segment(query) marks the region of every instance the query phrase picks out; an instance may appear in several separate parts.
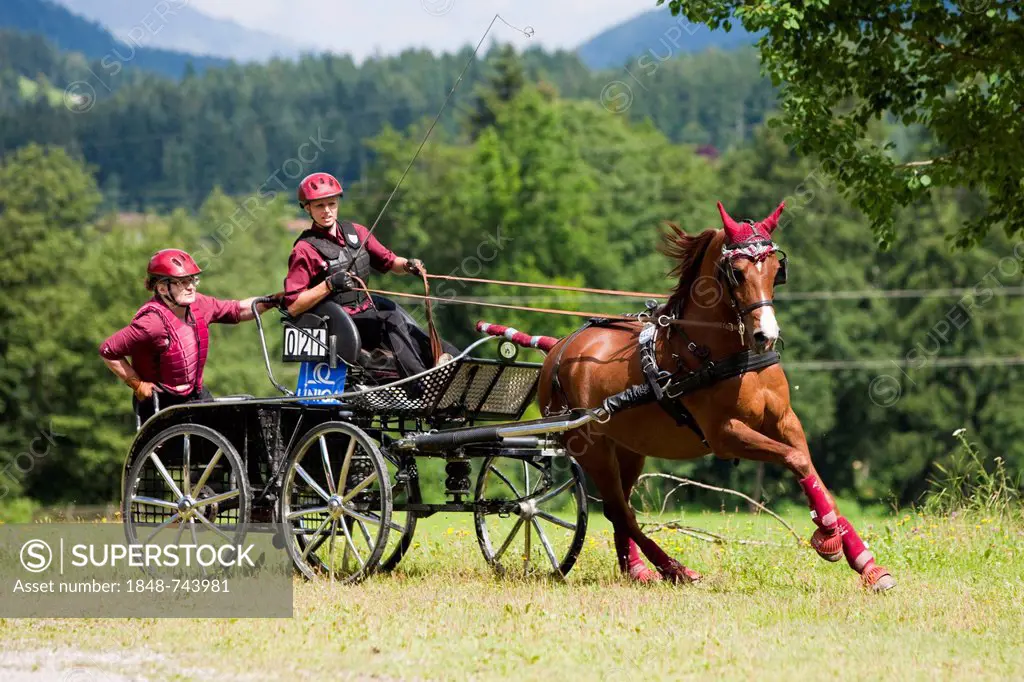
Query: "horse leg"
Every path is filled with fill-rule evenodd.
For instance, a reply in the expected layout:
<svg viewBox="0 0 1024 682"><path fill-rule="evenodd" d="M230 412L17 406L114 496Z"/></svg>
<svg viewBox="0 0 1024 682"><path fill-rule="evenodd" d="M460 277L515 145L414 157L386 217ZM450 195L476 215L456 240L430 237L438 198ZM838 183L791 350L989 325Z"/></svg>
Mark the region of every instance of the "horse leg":
<svg viewBox="0 0 1024 682"><path fill-rule="evenodd" d="M836 562L843 554L852 569L861 574L865 583L875 591L884 591L895 587L895 580L885 568L876 563L875 558L850 522L840 514L830 494L812 464L803 430L795 413L790 410L779 422L777 428L780 438L797 448L806 458L806 466L793 470L809 501L812 519L818 527L812 537L811 544L822 557Z"/></svg>
<svg viewBox="0 0 1024 682"><path fill-rule="evenodd" d="M629 540L634 541L646 557L652 562L663 577L676 582L696 582L701 578L700 574L688 568L669 556L652 540L643 534L630 507L625 499L619 465L614 449L610 442L601 436L588 447L585 456L577 458L581 466L591 478L601 494L605 516L612 523L616 539L616 549L620 566L629 567L630 559Z"/></svg>
<svg viewBox="0 0 1024 682"><path fill-rule="evenodd" d="M887 570L876 563L873 556L848 520L841 516L834 502L813 465L800 428L792 426L795 414L790 413L780 424L779 432L786 442L776 441L756 431L739 420L730 420L722 435L724 451L749 459L775 462L784 465L796 476L809 501L812 519L818 527L812 539L812 545L820 555L829 560L837 560L840 547L851 568L861 575L864 583L875 591L883 591L895 586L895 581ZM794 447L793 441L804 447Z"/></svg>
<svg viewBox="0 0 1024 682"><path fill-rule="evenodd" d="M640 583L654 582L662 580L660 574L648 568L640 554L639 548L635 541L625 533L615 529L615 542L621 570ZM642 471L645 460L645 456L612 443L613 452L618 463L621 484L624 497L628 504L633 487Z"/></svg>

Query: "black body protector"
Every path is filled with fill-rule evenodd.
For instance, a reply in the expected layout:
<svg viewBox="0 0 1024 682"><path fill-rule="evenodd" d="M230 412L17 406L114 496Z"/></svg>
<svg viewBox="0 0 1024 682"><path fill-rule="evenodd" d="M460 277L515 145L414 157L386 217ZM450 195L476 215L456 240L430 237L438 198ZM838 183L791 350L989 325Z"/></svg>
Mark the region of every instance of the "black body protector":
<svg viewBox="0 0 1024 682"><path fill-rule="evenodd" d="M339 221L338 225L345 245L340 247L336 242L321 235L318 230L312 228L305 230L296 240L292 246L303 240L313 246L326 262L326 269L310 279L310 288L317 285L336 272L347 271L365 283L370 275L370 257L367 249L361 249L358 235L352 221ZM334 291L327 298L347 307L357 305L365 295L362 291L351 290L349 291Z"/></svg>

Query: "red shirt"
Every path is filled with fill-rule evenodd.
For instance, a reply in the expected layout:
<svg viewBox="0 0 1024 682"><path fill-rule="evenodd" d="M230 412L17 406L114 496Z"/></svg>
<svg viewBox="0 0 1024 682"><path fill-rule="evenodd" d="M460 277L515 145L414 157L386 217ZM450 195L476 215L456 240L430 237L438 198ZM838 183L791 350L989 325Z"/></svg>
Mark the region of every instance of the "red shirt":
<svg viewBox="0 0 1024 682"><path fill-rule="evenodd" d="M154 360L169 347L167 330L157 315L143 315L109 337L100 346L99 353L104 359L115 360L130 357L133 366L143 380L154 383L161 382L163 378L152 374L159 363ZM170 323L175 337L180 339L186 369L183 376L176 378L178 384L166 387L172 392L186 394L193 388L184 384L195 375L197 391L202 385L202 368L199 354L200 350L195 326L170 313ZM196 300L190 307L191 315L204 320L206 324L213 323L237 324L241 313L238 300L223 300L197 293ZM160 305L165 305L154 296L154 300Z"/></svg>
<svg viewBox="0 0 1024 682"><path fill-rule="evenodd" d="M290 255L288 271L284 284L284 291L296 292L283 298L284 307L291 306L301 292L308 289L312 278L326 269L327 263L316 249L307 242L297 242ZM365 242L371 265L374 269L382 273L389 272L397 255L383 245L363 225L352 223L361 243ZM314 227L320 235L344 247L344 242L340 235L340 229L336 224L331 232ZM370 307L370 300L364 299L361 303L344 308L351 314L363 311Z"/></svg>

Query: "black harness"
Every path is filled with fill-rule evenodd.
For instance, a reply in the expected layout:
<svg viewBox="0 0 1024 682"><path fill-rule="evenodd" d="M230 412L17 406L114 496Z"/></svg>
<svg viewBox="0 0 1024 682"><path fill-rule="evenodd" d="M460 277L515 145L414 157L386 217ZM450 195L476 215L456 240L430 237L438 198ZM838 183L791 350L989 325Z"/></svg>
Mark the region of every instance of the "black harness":
<svg viewBox="0 0 1024 682"><path fill-rule="evenodd" d="M781 358L777 351L758 353L748 349L717 361L710 360L708 349L688 341L688 349L703 362L697 370L690 370L685 367L673 373L659 368L655 348L659 324L648 320L644 325L639 337L641 367L644 373L648 398L645 402L654 400L681 426L689 427L708 445L703 433L693 416L680 399L684 396L718 382L777 364Z"/></svg>
<svg viewBox="0 0 1024 682"><path fill-rule="evenodd" d="M358 235L352 221L339 221L339 226L344 242L344 246L324 236L321 231L311 228L304 231L296 240L293 245L303 241L309 243L327 261L325 270L311 278L310 287L315 286L337 272L346 271L357 277L365 283L370 274L370 258L367 249L361 249ZM359 304L365 295L360 290L335 291L328 298L346 307Z"/></svg>

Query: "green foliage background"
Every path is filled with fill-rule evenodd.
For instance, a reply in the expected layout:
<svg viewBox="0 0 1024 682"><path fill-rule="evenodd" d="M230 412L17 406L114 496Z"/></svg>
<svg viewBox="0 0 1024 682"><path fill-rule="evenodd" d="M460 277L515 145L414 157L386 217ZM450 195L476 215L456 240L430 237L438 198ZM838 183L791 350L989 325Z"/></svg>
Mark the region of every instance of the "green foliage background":
<svg viewBox="0 0 1024 682"><path fill-rule="evenodd" d="M1019 291L1024 244L992 233L970 252L951 254L944 236L981 210L979 197L964 190L943 190L901 212L892 249L880 253L865 218L841 198L822 169L834 160L798 158L778 130L758 124L771 114L770 88L756 76L756 60L747 52L679 58L659 65L654 86L618 115L601 105L601 80L568 55L496 50L478 67L409 173L375 233L398 254L422 258L432 273L668 292L670 263L655 250L663 221L674 221L691 233L721 226L714 203L721 200L734 217L761 219L785 198L788 207L776 238L791 258L791 282L777 295L787 371L818 468L832 488L865 503L918 501L930 476L958 447L950 432L965 425L982 453L999 454L1014 475L1024 470L1024 401L1020 366L942 367L934 360L964 356L1017 356L1024 323ZM411 53L361 66L337 56L210 72L176 84L156 78L125 86L81 114L35 97L0 106L0 235L4 247L0 278L0 515L21 516L36 504L116 502L121 462L134 431L129 391L111 376L96 353L101 340L123 326L147 297L143 284L145 262L157 248L185 247L204 265L203 292L237 299L280 290L297 217L291 172L305 142L302 174L319 168L345 175L344 216L370 226L411 157L467 54L437 58ZM254 325L214 326L205 379L214 394L270 394ZM436 316L443 335L463 346L475 337L474 321L487 318L536 333L565 335L579 319L442 304ZM441 294L600 312L637 311L642 302L448 283L434 289ZM708 458L684 464L650 460L647 470L670 470L751 491L756 467ZM970 293L919 297L806 298L823 292L965 287ZM815 370L800 361L906 360L910 366ZM768 467L761 494L777 500L796 492L788 473ZM919 142L905 128L879 126L876 133L913 151ZM377 288L415 290L411 279L377 275ZM279 353L275 313L266 316L272 358ZM286 383L294 382L294 369L277 365L274 372ZM697 152L710 141L721 155Z"/></svg>

